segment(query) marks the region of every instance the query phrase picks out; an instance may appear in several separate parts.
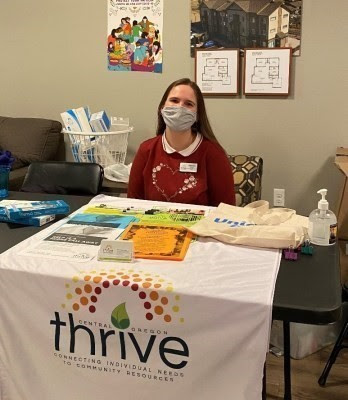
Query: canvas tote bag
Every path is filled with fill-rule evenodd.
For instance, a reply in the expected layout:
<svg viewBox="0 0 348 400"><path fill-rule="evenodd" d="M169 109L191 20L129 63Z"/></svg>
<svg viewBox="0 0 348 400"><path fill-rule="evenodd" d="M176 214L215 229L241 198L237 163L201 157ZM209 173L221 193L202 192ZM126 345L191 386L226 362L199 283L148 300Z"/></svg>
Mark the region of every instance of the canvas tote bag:
<svg viewBox="0 0 348 400"><path fill-rule="evenodd" d="M308 218L297 215L295 210L284 208L276 208L270 209L268 201L259 200L242 207L233 206L222 203L205 217L188 229L199 236L210 237L226 243L268 248L280 248L298 247L307 238L308 226Z"/></svg>

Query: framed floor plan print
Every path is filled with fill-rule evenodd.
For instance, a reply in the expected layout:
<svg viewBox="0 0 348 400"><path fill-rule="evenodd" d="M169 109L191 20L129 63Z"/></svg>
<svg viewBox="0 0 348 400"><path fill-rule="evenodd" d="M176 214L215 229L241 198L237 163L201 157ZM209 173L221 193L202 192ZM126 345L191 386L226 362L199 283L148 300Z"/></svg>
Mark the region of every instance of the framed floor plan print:
<svg viewBox="0 0 348 400"><path fill-rule="evenodd" d="M195 56L195 80L201 91L204 96L231 96L239 94L239 49L196 49Z"/></svg>
<svg viewBox="0 0 348 400"><path fill-rule="evenodd" d="M244 95L278 95L285 96L289 95L290 79L290 70L292 50L291 48L274 48L270 49L260 48L254 48L250 49L245 49L244 70Z"/></svg>

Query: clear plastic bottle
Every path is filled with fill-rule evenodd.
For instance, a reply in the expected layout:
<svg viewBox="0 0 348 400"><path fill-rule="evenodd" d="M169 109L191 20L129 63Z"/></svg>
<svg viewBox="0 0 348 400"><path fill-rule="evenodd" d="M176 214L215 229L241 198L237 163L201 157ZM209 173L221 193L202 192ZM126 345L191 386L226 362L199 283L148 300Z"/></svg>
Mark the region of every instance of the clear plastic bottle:
<svg viewBox="0 0 348 400"><path fill-rule="evenodd" d="M309 216L309 231L308 231L311 243L318 245L326 246L335 244L337 239L337 219L334 213L329 210L329 204L325 197L327 194L327 189L320 189L317 193L321 194L322 198L318 203L318 208L311 212Z"/></svg>

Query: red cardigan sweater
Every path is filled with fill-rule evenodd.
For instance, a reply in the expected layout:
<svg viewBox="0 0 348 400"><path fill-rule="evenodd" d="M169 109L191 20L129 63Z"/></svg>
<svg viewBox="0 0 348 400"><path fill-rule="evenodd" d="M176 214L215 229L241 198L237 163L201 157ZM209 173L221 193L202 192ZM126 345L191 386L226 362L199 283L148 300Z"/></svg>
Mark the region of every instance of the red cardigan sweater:
<svg viewBox="0 0 348 400"><path fill-rule="evenodd" d="M140 199L215 206L222 202L235 205L234 183L232 169L226 154L220 146L204 138L198 148L190 155L185 157L176 152L169 154L164 151L162 143L162 136L159 135L142 143L134 159L131 170L128 188L128 197ZM197 164L197 172L180 172L181 163L190 163Z"/></svg>

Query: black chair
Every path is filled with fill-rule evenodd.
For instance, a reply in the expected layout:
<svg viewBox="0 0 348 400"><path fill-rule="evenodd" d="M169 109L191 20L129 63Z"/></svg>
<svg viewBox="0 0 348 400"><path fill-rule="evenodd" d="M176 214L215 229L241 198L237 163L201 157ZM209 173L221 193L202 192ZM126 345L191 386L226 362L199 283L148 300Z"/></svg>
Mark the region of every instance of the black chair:
<svg viewBox="0 0 348 400"><path fill-rule="evenodd" d="M338 355L340 351L344 348L348 348L348 343L344 343L348 338L348 314L344 323L344 324L336 342L328 360L320 377L318 381L320 386L325 386L327 378L332 367L335 362ZM348 281L342 286L342 302L348 302Z"/></svg>
<svg viewBox="0 0 348 400"><path fill-rule="evenodd" d="M95 195L99 193L102 185L104 173L103 167L98 164L94 163L60 162L33 162L29 167L22 186L20 190L24 192L41 193L61 194L80 195Z"/></svg>

